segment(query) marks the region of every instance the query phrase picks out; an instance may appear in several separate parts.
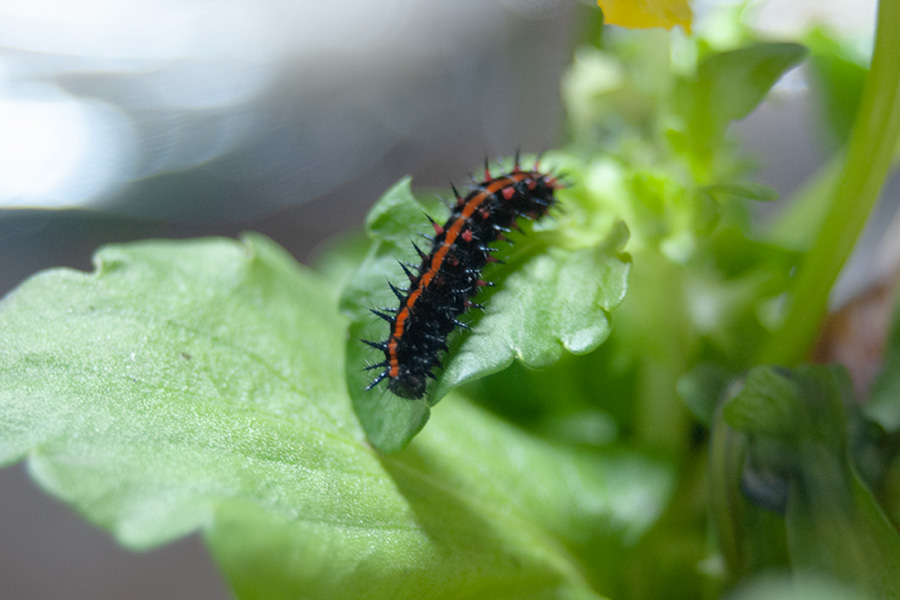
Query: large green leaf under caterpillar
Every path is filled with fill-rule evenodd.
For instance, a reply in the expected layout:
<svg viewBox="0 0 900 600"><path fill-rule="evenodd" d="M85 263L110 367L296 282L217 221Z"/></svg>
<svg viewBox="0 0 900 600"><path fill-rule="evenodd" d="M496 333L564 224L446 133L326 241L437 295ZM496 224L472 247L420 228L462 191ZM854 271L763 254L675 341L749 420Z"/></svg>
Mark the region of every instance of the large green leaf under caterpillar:
<svg viewBox="0 0 900 600"><path fill-rule="evenodd" d="M241 240L157 241L105 248L97 252L93 274L60 269L36 275L0 303L0 464L25 459L37 483L130 547L148 548L200 528L239 598L596 598L583 576L622 554L658 515L672 487L672 469L634 454L588 452L548 445L455 398L441 409L440 418L406 451L386 458L368 447L347 395L342 362L346 327L328 283L299 265L273 243L257 235Z"/></svg>

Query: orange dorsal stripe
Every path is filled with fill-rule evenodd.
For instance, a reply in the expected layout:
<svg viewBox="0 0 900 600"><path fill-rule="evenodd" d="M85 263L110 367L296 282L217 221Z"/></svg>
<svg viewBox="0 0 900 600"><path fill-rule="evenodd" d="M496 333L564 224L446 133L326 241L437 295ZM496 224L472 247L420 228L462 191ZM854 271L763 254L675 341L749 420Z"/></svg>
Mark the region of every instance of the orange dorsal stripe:
<svg viewBox="0 0 900 600"><path fill-rule="evenodd" d="M445 226L445 237L441 246L433 255L429 267L422 275L416 288L407 298L403 307L396 317L392 333L388 341L389 371L389 376L393 378L399 376L399 363L397 352L400 340L404 334L406 323L415 304L437 275L440 270L445 258L463 231L468 221L488 198L508 186L514 185L522 181L540 174L516 171L508 175L492 181L486 186L475 191L466 201L459 215L450 226Z"/></svg>

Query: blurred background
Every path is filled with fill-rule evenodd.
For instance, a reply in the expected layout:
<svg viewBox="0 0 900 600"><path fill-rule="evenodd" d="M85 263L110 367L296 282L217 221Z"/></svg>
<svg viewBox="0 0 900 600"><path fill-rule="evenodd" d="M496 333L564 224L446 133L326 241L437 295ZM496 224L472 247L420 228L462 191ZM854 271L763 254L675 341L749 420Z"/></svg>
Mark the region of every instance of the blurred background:
<svg viewBox="0 0 900 600"><path fill-rule="evenodd" d="M0 296L39 269L62 265L89 270L91 253L101 244L153 237L177 238L261 231L305 262L325 237L360 224L368 207L396 180L410 173L419 188L463 182L484 158L550 149L566 142L559 83L576 47L601 18L595 3L572 0L400 0L328 2L297 0L0 0ZM228 598L228 593L197 536L149 553L132 554L31 485L22 465L0 470L0 598ZM761 165L757 180L788 194L825 159L802 77L788 77L762 108L737 126ZM792 39L810 23L825 22L842 29L867 53L874 24L874 0L822 3L815 0L771 0L753 12L754 23L775 38ZM701 17L714 3L697 3L694 8Z"/></svg>

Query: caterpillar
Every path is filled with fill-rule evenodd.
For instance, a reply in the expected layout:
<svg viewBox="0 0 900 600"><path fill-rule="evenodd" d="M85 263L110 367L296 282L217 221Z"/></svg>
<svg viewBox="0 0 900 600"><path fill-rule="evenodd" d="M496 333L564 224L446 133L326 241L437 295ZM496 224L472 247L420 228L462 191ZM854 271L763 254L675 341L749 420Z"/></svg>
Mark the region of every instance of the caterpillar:
<svg viewBox="0 0 900 600"><path fill-rule="evenodd" d="M390 331L386 341L361 341L384 353L384 360L366 367L366 370L383 369L365 390L370 390L385 379L392 394L408 399L418 399L424 397L428 379L437 379L431 369L444 368L437 354L447 351L446 337L457 327L469 328L457 318L468 309L484 307L471 301L483 286L492 285L481 278L481 271L488 262L500 262L491 255L498 249L490 247L495 241L508 241L503 235L518 227L517 218L540 219L557 203L554 193L561 185L554 175L539 172L537 162L531 170L521 169L517 153L513 170L493 178L486 160L483 179L463 198L451 184L456 202L446 223L440 225L429 217L435 232L428 254L413 244L421 260L419 265L400 263L409 280L409 287L402 289L388 283L399 302L398 309L370 309L374 314L389 323Z"/></svg>

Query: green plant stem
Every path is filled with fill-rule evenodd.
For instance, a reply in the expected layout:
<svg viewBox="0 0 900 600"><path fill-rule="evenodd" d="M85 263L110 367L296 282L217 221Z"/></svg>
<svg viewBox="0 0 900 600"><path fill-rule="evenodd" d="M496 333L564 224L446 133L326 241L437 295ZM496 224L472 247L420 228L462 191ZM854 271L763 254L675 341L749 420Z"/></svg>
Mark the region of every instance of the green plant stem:
<svg viewBox="0 0 900 600"><path fill-rule="evenodd" d="M779 329L773 333L757 358L764 363L791 364L804 360L816 339L822 320L826 313L829 293L866 222L889 170L900 134L900 6L900 0L880 0L876 36L872 61L851 136L843 169L832 196L831 207L810 251L806 256L792 287L787 317Z"/></svg>
<svg viewBox="0 0 900 600"><path fill-rule="evenodd" d="M816 172L806 179L792 195L787 204L772 222L766 233L766 240L779 246L805 252L810 249L831 207L821 200L829 195L835 188L841 173L841 169L847 158L842 150L828 159Z"/></svg>

